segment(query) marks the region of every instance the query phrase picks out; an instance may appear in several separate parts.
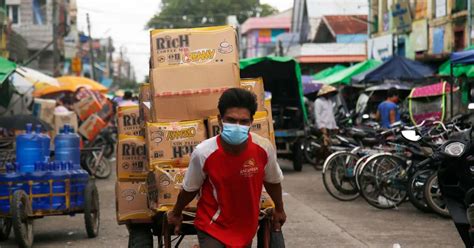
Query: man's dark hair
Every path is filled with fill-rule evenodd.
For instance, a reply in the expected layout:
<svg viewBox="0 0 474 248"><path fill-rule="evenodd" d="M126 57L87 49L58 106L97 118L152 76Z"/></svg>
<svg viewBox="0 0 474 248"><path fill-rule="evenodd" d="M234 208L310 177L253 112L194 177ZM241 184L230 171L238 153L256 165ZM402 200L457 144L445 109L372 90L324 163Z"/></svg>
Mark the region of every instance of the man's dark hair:
<svg viewBox="0 0 474 248"><path fill-rule="evenodd" d="M257 103L255 94L247 90L239 88L230 88L223 92L223 93L219 100L218 104L218 108L221 116L224 116L227 110L227 109L236 107L239 108L244 108L248 109L252 118L257 110Z"/></svg>
<svg viewBox="0 0 474 248"><path fill-rule="evenodd" d="M387 94L388 99L390 97L399 96L398 91L395 87L391 87L388 91Z"/></svg>
<svg viewBox="0 0 474 248"><path fill-rule="evenodd" d="M125 91L124 93L123 100L132 100L133 96L133 93L130 91Z"/></svg>

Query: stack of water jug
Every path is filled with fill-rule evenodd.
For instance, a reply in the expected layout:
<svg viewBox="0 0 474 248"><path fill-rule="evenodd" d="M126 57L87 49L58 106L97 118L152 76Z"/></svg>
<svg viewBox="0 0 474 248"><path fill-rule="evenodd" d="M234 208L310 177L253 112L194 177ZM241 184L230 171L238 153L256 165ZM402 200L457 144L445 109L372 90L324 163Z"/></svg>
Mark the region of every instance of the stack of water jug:
<svg viewBox="0 0 474 248"><path fill-rule="evenodd" d="M54 140L54 160L50 160L50 136L41 133L41 126L36 126L36 132L34 132L32 124L27 124L25 133L16 137L16 162L7 164L5 174L0 174L0 213L10 213L10 198L16 190L24 190L25 193L32 196L32 205L33 211L59 211L77 209L83 208L84 202L84 191L89 178L88 173L80 167L80 138L69 125L65 125L56 136Z"/></svg>

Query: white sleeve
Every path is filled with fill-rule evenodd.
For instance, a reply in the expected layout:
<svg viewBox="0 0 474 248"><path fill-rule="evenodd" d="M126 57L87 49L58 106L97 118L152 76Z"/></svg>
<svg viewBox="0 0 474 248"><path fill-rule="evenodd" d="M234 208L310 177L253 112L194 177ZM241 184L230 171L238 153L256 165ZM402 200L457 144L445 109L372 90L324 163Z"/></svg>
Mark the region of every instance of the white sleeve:
<svg viewBox="0 0 474 248"><path fill-rule="evenodd" d="M183 182L183 190L187 191L188 192L194 192L200 190L201 187L206 177L206 176L203 170L204 165L205 161L205 157L201 154L199 150L195 150L192 154L191 157L188 169L187 168Z"/></svg>
<svg viewBox="0 0 474 248"><path fill-rule="evenodd" d="M276 152L274 148L270 143L266 150L268 153L268 161L265 167L264 183L265 182L274 184L281 183L283 179L283 174L277 160Z"/></svg>

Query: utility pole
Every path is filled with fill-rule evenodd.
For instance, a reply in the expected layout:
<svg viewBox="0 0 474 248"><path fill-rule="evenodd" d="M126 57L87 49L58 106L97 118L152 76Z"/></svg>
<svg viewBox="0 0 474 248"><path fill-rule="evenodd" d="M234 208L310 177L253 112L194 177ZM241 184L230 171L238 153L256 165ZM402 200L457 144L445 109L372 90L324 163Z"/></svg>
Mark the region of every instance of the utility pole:
<svg viewBox="0 0 474 248"><path fill-rule="evenodd" d="M53 35L53 75L56 76L60 76L59 73L59 69L58 67L59 61L58 40L58 29L57 0L53 0L52 2L53 6L52 15Z"/></svg>
<svg viewBox="0 0 474 248"><path fill-rule="evenodd" d="M112 55L113 51L112 44L112 39L109 35L108 39L107 48L106 62L107 68L106 68L108 75L109 78L111 78L113 77L112 72L112 65L111 67L112 59Z"/></svg>
<svg viewBox="0 0 474 248"><path fill-rule="evenodd" d="M92 38L91 33L90 20L88 12L87 15L87 24L89 39L89 51L91 70L91 76L93 80L97 80L95 78L95 63L94 56Z"/></svg>

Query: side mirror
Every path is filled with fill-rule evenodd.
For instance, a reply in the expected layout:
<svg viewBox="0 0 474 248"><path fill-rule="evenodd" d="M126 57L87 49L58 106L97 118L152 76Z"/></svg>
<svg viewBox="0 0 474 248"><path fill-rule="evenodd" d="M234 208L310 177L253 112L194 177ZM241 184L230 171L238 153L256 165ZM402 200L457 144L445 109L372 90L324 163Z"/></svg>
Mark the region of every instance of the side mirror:
<svg viewBox="0 0 474 248"><path fill-rule="evenodd" d="M367 114L363 114L362 117L362 119L367 120L371 117Z"/></svg>
<svg viewBox="0 0 474 248"><path fill-rule="evenodd" d="M474 110L474 103L469 103L468 108L470 110Z"/></svg>
<svg viewBox="0 0 474 248"><path fill-rule="evenodd" d="M402 130L401 133L402 137L409 141L416 142L420 140L421 140L422 137L420 135L419 136L415 130Z"/></svg>

